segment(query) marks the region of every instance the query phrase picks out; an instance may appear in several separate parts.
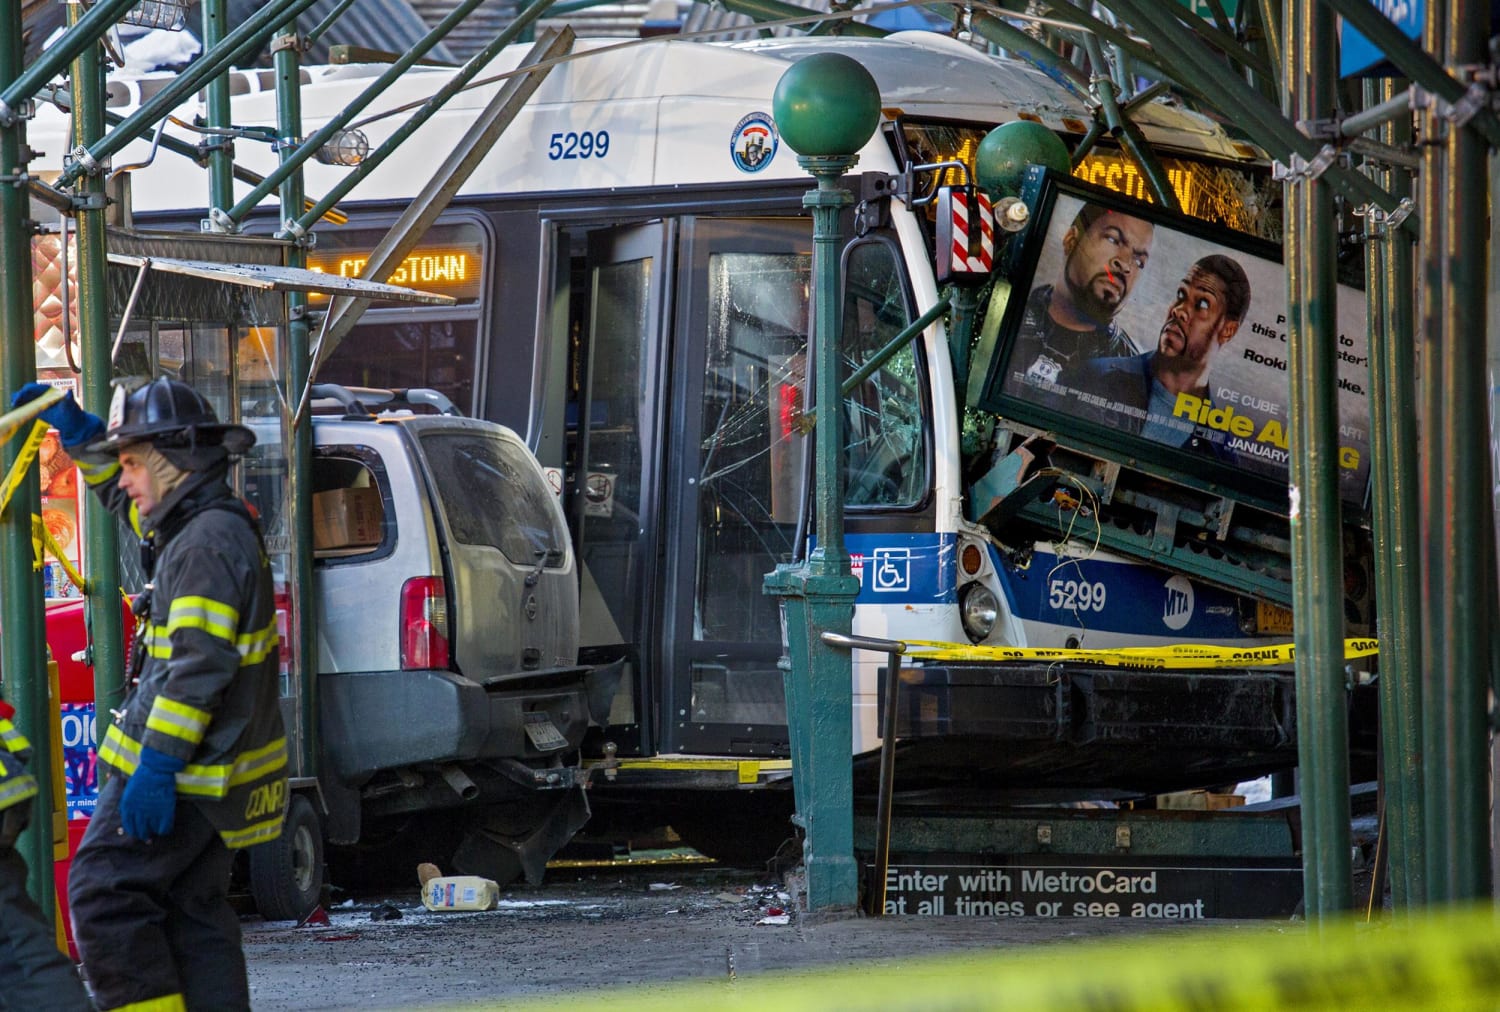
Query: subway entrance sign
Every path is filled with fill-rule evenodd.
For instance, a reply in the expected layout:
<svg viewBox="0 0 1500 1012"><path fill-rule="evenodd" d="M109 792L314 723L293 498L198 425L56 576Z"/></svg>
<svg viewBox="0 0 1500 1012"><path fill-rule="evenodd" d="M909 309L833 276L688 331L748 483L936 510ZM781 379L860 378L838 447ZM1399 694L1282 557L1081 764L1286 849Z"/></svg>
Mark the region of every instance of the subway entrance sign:
<svg viewBox="0 0 1500 1012"><path fill-rule="evenodd" d="M875 828L873 812L856 814L855 839L866 889L883 889L886 914L932 916L1144 919L1193 921L1217 918L1279 918L1291 915L1302 900L1303 874L1292 831L1297 810L1279 804L1268 810L1238 808L1210 811L1095 807L1067 809L1015 807L966 812L914 804L898 805L891 818L889 866L883 883L873 881Z"/></svg>
<svg viewBox="0 0 1500 1012"><path fill-rule="evenodd" d="M1179 4L1198 16L1210 21L1215 21L1215 15L1212 4L1207 0L1178 0ZM1221 0L1220 7L1223 14L1232 19L1237 15L1239 7L1239 0Z"/></svg>
<svg viewBox="0 0 1500 1012"><path fill-rule="evenodd" d="M935 916L1202 920L1216 918L1276 918L1292 915L1302 898L1303 876L1300 858L1180 858L1102 857L1095 855L1018 855L1005 858L933 854L893 856L886 875L885 912L892 915Z"/></svg>

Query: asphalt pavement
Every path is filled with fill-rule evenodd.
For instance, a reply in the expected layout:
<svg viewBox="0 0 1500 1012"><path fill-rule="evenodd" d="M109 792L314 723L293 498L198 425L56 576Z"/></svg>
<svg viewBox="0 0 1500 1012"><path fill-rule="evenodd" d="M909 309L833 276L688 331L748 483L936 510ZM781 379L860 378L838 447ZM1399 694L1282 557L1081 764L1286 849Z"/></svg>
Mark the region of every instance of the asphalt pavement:
<svg viewBox="0 0 1500 1012"><path fill-rule="evenodd" d="M898 964L957 952L1075 944L1107 936L1134 937L1166 930L1199 933L1209 926L1266 926L1257 922L1200 922L1190 928L1172 921L919 916L871 918L851 913L799 913L798 882L711 865L669 862L625 867L551 870L542 887L505 889L496 910L437 914L422 907L415 878L407 890L335 900L325 924L267 923L251 917L243 923L253 1003L256 1010L395 1009L525 1004L542 997L597 1001L601 989L629 986L651 988L688 979L725 984L824 966L854 973L874 963Z"/></svg>

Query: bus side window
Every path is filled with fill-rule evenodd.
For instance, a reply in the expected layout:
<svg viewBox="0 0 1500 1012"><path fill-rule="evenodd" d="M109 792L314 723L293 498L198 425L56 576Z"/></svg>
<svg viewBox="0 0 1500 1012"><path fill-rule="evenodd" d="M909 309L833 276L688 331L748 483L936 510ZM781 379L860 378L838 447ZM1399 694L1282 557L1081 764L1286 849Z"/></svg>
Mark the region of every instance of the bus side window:
<svg viewBox="0 0 1500 1012"><path fill-rule="evenodd" d="M897 353L845 397L845 460L847 471L846 504L853 506L913 506L925 499L929 471L925 436L927 400L919 375L914 341ZM845 297L841 351L846 376L853 373L906 327L910 320L898 257L894 245L877 239L852 245L845 258Z"/></svg>

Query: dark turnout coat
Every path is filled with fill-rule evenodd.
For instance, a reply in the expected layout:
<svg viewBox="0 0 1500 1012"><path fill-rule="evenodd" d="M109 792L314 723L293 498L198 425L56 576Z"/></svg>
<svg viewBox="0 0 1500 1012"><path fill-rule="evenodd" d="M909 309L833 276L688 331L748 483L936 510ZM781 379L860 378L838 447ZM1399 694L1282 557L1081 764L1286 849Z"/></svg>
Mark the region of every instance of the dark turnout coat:
<svg viewBox="0 0 1500 1012"><path fill-rule="evenodd" d="M241 848L276 838L281 832L287 797L287 747L279 703L279 640L269 564L254 521L225 482L223 465L193 474L159 506L160 522L143 530L156 556L144 611L137 603L136 681L124 700L123 716L110 726L98 750L100 760L128 776L138 768L142 745L187 761L176 777L178 797L194 801L229 848ZM129 519L139 533L143 528L132 502L115 484L119 464L103 459L82 466L86 480L108 507Z"/></svg>

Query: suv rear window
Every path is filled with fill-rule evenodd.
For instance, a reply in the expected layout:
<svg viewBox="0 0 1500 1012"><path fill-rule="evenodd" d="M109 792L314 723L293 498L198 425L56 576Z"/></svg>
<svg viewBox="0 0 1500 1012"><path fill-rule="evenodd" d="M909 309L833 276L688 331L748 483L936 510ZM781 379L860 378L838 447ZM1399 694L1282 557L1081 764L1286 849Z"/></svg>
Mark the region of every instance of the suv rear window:
<svg viewBox="0 0 1500 1012"><path fill-rule="evenodd" d="M370 556L384 549L387 554L394 534L394 518L387 510L388 491L383 491L379 457L365 447L318 447L314 452L311 473L314 557L321 560Z"/></svg>
<svg viewBox="0 0 1500 1012"><path fill-rule="evenodd" d="M452 538L463 544L496 546L512 564L534 566L545 555L547 568L561 567L566 558L567 535L552 504L550 491L533 468L528 452L519 444L491 436L467 432L427 432L419 436L435 482Z"/></svg>

